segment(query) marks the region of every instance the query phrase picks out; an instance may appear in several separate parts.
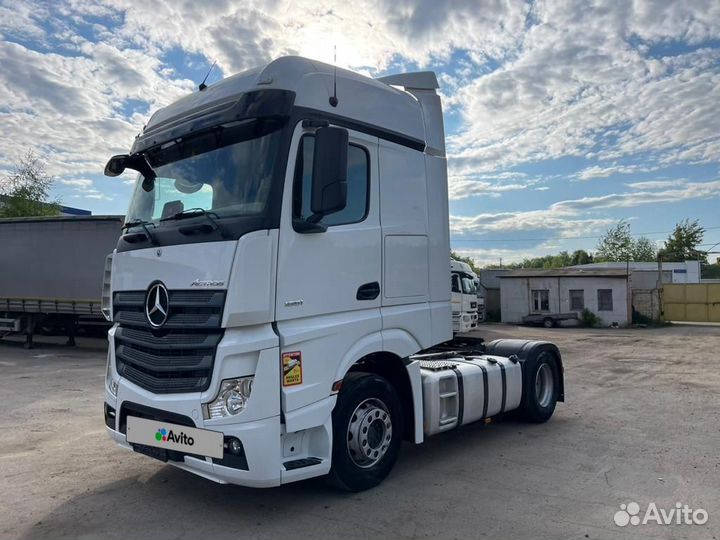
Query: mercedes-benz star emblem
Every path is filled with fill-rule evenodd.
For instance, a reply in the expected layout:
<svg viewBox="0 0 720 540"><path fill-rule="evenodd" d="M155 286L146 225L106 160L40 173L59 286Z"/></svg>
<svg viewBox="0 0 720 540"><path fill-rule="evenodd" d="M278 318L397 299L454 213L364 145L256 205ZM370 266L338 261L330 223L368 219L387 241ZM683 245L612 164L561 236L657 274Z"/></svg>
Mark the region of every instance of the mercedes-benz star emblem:
<svg viewBox="0 0 720 540"><path fill-rule="evenodd" d="M152 327L158 328L164 325L168 318L169 306L169 297L167 289L162 283L155 283L148 291L145 303L145 312L147 320Z"/></svg>

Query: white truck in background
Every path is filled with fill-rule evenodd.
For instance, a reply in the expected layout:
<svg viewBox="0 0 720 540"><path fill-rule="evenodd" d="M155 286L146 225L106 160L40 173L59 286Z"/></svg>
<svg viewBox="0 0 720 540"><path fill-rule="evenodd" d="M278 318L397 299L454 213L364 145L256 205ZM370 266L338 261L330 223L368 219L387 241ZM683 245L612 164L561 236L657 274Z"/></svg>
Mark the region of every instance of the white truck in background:
<svg viewBox="0 0 720 540"><path fill-rule="evenodd" d="M453 333L461 333L468 332L477 327L478 319L477 276L472 269L469 264L451 258L450 262L451 270L451 295L452 311Z"/></svg>
<svg viewBox="0 0 720 540"><path fill-rule="evenodd" d="M449 242L447 176L442 110L434 72L412 73L374 79L299 57L285 57L204 88L156 112L134 142L130 154L111 157L105 173L114 177L131 168L139 172L122 236L110 259L108 309L111 319L104 408L107 431L118 444L218 482L267 487L325 475L342 488L358 491L377 485L390 473L404 440L419 444L427 437L512 410L529 421L545 422L564 398L563 367L558 347L544 341L454 339L448 264Z"/></svg>

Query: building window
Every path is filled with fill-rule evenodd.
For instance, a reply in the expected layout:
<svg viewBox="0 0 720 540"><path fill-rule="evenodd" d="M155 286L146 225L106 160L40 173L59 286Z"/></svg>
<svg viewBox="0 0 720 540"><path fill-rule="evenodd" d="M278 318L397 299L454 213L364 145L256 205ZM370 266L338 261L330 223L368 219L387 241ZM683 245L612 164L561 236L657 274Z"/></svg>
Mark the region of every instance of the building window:
<svg viewBox="0 0 720 540"><path fill-rule="evenodd" d="M613 311L613 302L612 289L598 289L597 293L598 295L598 311Z"/></svg>
<svg viewBox="0 0 720 540"><path fill-rule="evenodd" d="M323 217L319 222L328 226L347 224L363 221L367 215L369 198L368 198L370 178L369 171L369 154L364 148L351 144L348 149L347 194L347 204L345 208L339 211ZM314 135L306 135L301 138L295 172L293 202L293 218L307 220L312 214L310 207L310 199L313 167L314 145L315 139Z"/></svg>
<svg viewBox="0 0 720 540"><path fill-rule="evenodd" d="M549 311L549 290L532 290L532 301L533 311L538 312L545 312Z"/></svg>
<svg viewBox="0 0 720 540"><path fill-rule="evenodd" d="M579 290L570 290L570 311L581 311L585 308L584 301L584 290Z"/></svg>

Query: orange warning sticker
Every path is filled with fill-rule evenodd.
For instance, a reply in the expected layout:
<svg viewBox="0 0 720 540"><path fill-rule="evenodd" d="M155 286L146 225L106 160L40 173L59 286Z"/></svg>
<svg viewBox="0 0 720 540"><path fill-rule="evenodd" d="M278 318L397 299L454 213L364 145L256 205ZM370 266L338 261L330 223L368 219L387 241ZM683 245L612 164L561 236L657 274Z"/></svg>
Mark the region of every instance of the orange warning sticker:
<svg viewBox="0 0 720 540"><path fill-rule="evenodd" d="M283 386L290 386L302 384L302 366L301 351L296 351L294 352L290 352L282 353Z"/></svg>

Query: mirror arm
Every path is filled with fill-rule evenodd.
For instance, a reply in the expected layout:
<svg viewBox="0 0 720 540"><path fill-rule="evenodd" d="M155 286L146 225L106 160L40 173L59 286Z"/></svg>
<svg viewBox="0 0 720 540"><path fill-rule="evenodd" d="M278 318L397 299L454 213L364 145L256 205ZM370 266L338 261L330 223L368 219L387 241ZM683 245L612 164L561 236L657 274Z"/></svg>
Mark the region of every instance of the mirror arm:
<svg viewBox="0 0 720 540"><path fill-rule="evenodd" d="M294 231L302 234L323 233L327 231L327 225L320 223L316 222L312 222L308 219L309 220L304 220L295 218L292 222Z"/></svg>

